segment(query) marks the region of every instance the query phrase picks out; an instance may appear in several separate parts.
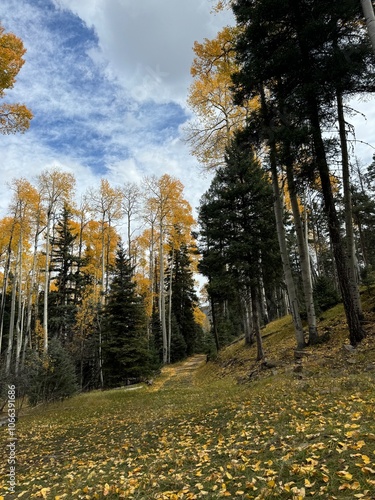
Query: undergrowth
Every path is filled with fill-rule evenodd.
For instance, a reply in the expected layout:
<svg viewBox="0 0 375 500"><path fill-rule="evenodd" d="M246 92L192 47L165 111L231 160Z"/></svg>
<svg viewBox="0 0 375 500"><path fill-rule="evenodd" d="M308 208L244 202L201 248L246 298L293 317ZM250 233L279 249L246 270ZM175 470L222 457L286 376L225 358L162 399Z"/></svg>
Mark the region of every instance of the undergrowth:
<svg viewBox="0 0 375 500"><path fill-rule="evenodd" d="M347 332L341 305L325 313L319 325L320 335L325 334L325 342L308 348L306 356L296 365L290 318L284 318L263 329L264 345L269 365L266 369L255 361L255 347L245 347L241 340L223 351L215 362L204 363L190 378L176 376L183 365L168 367L152 387L130 391L123 389L83 394L62 402L30 409L17 421L17 486L15 495L7 494L7 434L2 429L0 495L5 498L86 499L187 499L232 497L238 499L300 499L312 497L327 499L373 499L375 488L375 435L373 416L375 404L375 361L373 321L373 295L365 298L368 337L355 351L347 347Z"/></svg>

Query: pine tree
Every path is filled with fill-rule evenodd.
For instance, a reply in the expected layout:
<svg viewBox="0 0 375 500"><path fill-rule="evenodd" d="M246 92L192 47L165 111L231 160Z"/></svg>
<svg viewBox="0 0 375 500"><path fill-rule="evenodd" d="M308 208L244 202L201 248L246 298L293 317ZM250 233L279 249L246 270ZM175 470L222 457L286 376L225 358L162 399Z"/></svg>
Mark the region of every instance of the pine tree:
<svg viewBox="0 0 375 500"><path fill-rule="evenodd" d="M254 333L260 342L259 331L258 305L260 294L260 284L263 280L266 286L274 281L281 266L277 244L275 222L272 207L273 202L272 189L266 173L262 170L252 151L244 133L238 133L227 151L225 168L219 168L209 190L209 195L200 210L200 220L204 222L205 238L209 240L209 248L203 263L208 268L206 272L211 279L211 287L218 278L222 285L225 277L231 281L235 280L244 297L251 297L253 319L252 324ZM216 285L217 292L225 293L225 287ZM258 357L262 357L260 343Z"/></svg>
<svg viewBox="0 0 375 500"><path fill-rule="evenodd" d="M103 327L103 362L104 382L106 386L114 386L125 384L132 378L138 379L143 376L147 376L151 369L151 356L147 341L147 331L145 311L140 297L136 295L135 284L132 279L133 271L126 253L121 242L118 246L115 265L113 271L113 276L104 310Z"/></svg>
<svg viewBox="0 0 375 500"><path fill-rule="evenodd" d="M85 284L87 284L87 278L81 271L83 264L83 259L76 255L74 251L74 245L77 239L77 235L72 231L72 213L66 203L64 205L61 216L55 230L55 235L51 240L52 255L51 262L51 270L55 275L53 281L55 290L50 293L49 302L49 329L51 334L58 337L63 344L72 341L74 327L77 310L81 300Z"/></svg>
<svg viewBox="0 0 375 500"><path fill-rule="evenodd" d="M241 68L234 78L239 103L257 93L261 95L264 138L275 153L277 141L282 141L279 131L291 141L301 140L302 135L309 140L314 158L314 166L319 175L339 283L348 323L350 340L353 345L361 341L364 335L359 307L357 306L355 288L345 249L331 181L327 146L323 134L324 127L336 119L337 96L346 96L365 89L364 78L368 74L367 65L371 65L368 42L364 40L360 25L359 3L354 0L343 0L337 3L326 0L290 0L286 2L277 2L273 0L235 0L233 7L240 28L237 46L237 59Z"/></svg>
<svg viewBox="0 0 375 500"><path fill-rule="evenodd" d="M185 343L185 355L192 355L195 351L195 347L199 331L199 327L196 323L194 317L194 307L199 302L195 291L193 273L191 269L191 260L189 254L189 250L186 245L182 245L179 249L174 252L172 275L172 283L173 291L171 308L173 316L178 330L182 336L181 344ZM172 348L171 359L176 360L176 355L173 351L173 331L172 334ZM181 355L179 358L183 357L183 349L181 349Z"/></svg>

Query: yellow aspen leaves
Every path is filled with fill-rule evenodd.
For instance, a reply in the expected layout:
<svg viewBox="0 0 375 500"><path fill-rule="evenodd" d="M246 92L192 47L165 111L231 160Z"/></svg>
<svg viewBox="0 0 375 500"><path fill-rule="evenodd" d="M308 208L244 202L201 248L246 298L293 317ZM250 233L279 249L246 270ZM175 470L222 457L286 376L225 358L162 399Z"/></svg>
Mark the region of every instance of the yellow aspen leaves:
<svg viewBox="0 0 375 500"><path fill-rule="evenodd" d="M12 33L7 33L0 23L0 98L4 98L5 90L13 88L18 74L24 63L23 57L26 51L23 45L22 40ZM29 128L30 122L33 116L31 111L23 104L13 104L5 103L0 105L0 134L24 133Z"/></svg>

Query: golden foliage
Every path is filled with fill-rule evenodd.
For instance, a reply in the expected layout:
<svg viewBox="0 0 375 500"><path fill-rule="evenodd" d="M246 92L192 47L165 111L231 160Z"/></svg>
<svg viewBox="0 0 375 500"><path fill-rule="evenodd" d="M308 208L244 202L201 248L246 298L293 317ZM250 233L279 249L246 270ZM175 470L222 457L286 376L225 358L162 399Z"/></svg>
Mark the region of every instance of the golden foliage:
<svg viewBox="0 0 375 500"><path fill-rule="evenodd" d="M205 39L203 43L195 42L194 47L195 56L191 69L191 73L194 79L189 91L188 102L196 117L186 128L187 134L187 141L191 146L191 151L206 168L214 168L222 164L225 151L234 132L244 126L246 117L249 111L259 106L257 100L250 101L241 106L234 105L231 89L232 83L231 76L238 68L235 59L234 38L238 30L238 27L225 27L214 40Z"/></svg>
<svg viewBox="0 0 375 500"><path fill-rule="evenodd" d="M0 23L0 98L4 98L5 90L10 89L14 86L17 75L24 63L23 55L26 51L20 38L11 33L6 33ZM7 134L19 132L23 133L29 128L30 122L33 116L30 110L24 104L2 104L0 107L0 133Z"/></svg>

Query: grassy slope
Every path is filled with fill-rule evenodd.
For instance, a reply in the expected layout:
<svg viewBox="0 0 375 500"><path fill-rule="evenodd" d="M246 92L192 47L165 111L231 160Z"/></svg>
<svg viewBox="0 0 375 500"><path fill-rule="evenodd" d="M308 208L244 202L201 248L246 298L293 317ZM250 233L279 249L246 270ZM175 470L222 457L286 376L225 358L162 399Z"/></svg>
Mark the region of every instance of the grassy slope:
<svg viewBox="0 0 375 500"><path fill-rule="evenodd" d="M115 390L81 395L61 403L35 408L22 417L17 424L18 447L17 452L17 495L21 498L75 498L184 499L205 498L294 499L317 497L328 499L375 499L375 428L374 419L375 397L375 347L374 343L375 297L365 299L368 337L354 353L343 348L347 335L340 305L326 313L319 329L331 338L325 343L310 349L297 371L293 355L294 342L289 317L268 326L263 332L268 361L275 367L264 370L255 362L255 348L245 348L242 340L225 349L215 363L209 363L198 370L191 385L177 377L159 386L132 391ZM0 497L15 498L6 494L6 432L2 430L0 469Z"/></svg>

